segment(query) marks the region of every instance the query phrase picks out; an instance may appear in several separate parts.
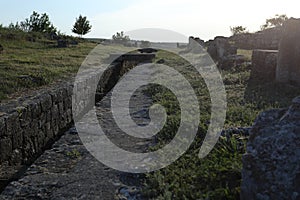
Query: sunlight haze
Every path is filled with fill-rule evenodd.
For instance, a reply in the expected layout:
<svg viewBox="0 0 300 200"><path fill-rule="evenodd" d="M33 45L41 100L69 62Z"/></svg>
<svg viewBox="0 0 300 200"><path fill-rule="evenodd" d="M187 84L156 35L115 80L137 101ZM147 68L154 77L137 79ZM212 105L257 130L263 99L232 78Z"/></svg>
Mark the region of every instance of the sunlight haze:
<svg viewBox="0 0 300 200"><path fill-rule="evenodd" d="M126 32L138 29L147 28L158 28L171 30L187 36L195 36L205 40L212 39L217 35L230 36L230 26L236 26L240 25L246 27L249 32L258 31L267 18L273 17L277 14L285 14L289 17L300 18L299 9L297 1L291 0L281 1L283 0L263 1L259 0L247 1L239 1L235 0L221 1L213 0L209 1L183 0L153 0L149 1L143 0L139 1L135 0L123 1L119 0L103 1L95 1L90 0L86 1L55 1L39 3L32 0L27 1L21 6L16 6L21 1L13 0L11 1L2 2L0 14L4 24L2 25L7 25L12 22L21 21L30 16L33 11L48 13L53 24L63 33L72 34L71 30L76 18L81 14L87 17L93 26L91 32L84 37L94 38L110 38L114 33L122 31ZM156 40L155 38L131 38L138 39ZM187 41L177 41L181 43Z"/></svg>

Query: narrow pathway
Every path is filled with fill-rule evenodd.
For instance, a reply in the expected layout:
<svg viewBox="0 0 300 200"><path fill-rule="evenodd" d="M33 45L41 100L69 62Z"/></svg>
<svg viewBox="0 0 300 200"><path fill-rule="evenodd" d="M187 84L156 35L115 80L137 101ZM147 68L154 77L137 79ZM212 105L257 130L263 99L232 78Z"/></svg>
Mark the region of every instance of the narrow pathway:
<svg viewBox="0 0 300 200"><path fill-rule="evenodd" d="M142 199L140 192L140 186L141 174L135 174L123 173L112 169L104 165L95 159L86 149L82 143L75 128L74 127L69 130L53 145L51 149L46 151L27 169L22 178L17 181L11 182L0 195L0 199L39 199L43 200L50 199L91 199L112 200L110 199L135 200ZM107 136L116 144L127 150L138 152L145 152L153 142L149 140L133 140L120 130L113 121L110 109L110 92L102 101L97 104L97 114L99 121ZM139 89L132 98L130 105L133 119L138 123L146 124L149 122L148 115L148 108L152 103L142 93Z"/></svg>

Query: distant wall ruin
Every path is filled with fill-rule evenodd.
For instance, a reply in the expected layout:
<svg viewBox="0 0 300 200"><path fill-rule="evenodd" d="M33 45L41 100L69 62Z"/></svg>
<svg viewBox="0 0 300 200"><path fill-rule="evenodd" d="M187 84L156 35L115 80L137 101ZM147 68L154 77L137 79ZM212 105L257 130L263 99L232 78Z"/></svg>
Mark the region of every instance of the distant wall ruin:
<svg viewBox="0 0 300 200"><path fill-rule="evenodd" d="M230 37L229 40L234 43L235 46L240 49L249 49L247 50L259 49L278 50L280 41L283 33L282 27L278 27L276 28L272 28L261 31L254 33L252 33L238 34Z"/></svg>

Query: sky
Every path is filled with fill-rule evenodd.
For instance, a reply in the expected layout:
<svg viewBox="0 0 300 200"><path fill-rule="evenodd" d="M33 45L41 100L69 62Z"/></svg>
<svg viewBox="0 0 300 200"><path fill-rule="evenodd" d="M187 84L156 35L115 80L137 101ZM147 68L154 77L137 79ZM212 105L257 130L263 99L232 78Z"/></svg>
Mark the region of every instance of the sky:
<svg viewBox="0 0 300 200"><path fill-rule="evenodd" d="M34 10L35 11L48 14L52 23L63 33L73 35L71 30L75 20L80 14L87 17L92 26L92 30L84 37L93 38L110 38L114 33L122 31L130 33L134 30L154 28L164 29L179 33L186 36L195 36L205 40L212 39L216 36L231 36L230 27L242 25L250 32L258 31L267 18L273 17L277 14L285 14L289 17L300 18L299 5L296 0L255 0L247 1L229 0L225 1L219 0L120 0L63 0L40 1L28 0L24 1L18 0L0 1L0 24L7 25L12 22L21 21L30 16ZM131 39L150 40L160 40L147 35L130 35ZM177 41L180 42L188 42L186 41Z"/></svg>

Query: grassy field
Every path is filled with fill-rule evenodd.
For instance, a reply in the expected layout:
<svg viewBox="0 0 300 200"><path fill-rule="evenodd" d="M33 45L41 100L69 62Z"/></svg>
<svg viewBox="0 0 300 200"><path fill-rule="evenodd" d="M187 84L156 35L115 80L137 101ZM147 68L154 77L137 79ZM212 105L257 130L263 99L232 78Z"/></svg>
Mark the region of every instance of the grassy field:
<svg viewBox="0 0 300 200"><path fill-rule="evenodd" d="M0 53L0 102L9 99L14 98L29 90L44 86L57 81L62 80L75 75L77 71L86 57L94 47L96 47L97 43L89 42L81 39L73 38L79 41L79 45L71 45L66 48L57 48L57 41L49 40L37 33L26 33L2 28L0 31L0 43L3 47L4 50ZM129 48L117 45L115 46L106 46L103 49L103 57L108 56L108 52L115 52L118 50L129 50Z"/></svg>
<svg viewBox="0 0 300 200"><path fill-rule="evenodd" d="M210 114L210 104L209 95L204 82L201 78L195 78L195 72L187 67L185 69L185 76L194 88L198 97L201 113L201 120L198 131L197 137L187 152L175 162L169 166L165 168L155 172L147 174L145 184L144 194L150 199L218 199L239 199L240 185L241 181L242 155L245 151L246 139L242 137L234 137L230 138L222 137L209 155L203 159L198 159L198 153L207 129L207 124ZM226 87L228 108L226 120L224 129L240 127L248 127L252 125L256 117L261 111L272 108L286 107L290 104L292 99L300 94L300 89L295 87L273 83L260 83L255 81L251 76L251 66L245 65L232 68L226 71L221 71L222 76ZM159 149L170 141L176 133L180 120L180 114L178 102L173 94L168 89L151 87L147 92L153 97L155 102L163 105L167 110L168 116L168 120L166 125L158 135L158 143L153 150ZM168 66L180 69L177 65L183 66L189 66L184 61L174 55L159 51L157 60L163 58ZM249 56L250 51L238 51L244 53Z"/></svg>

